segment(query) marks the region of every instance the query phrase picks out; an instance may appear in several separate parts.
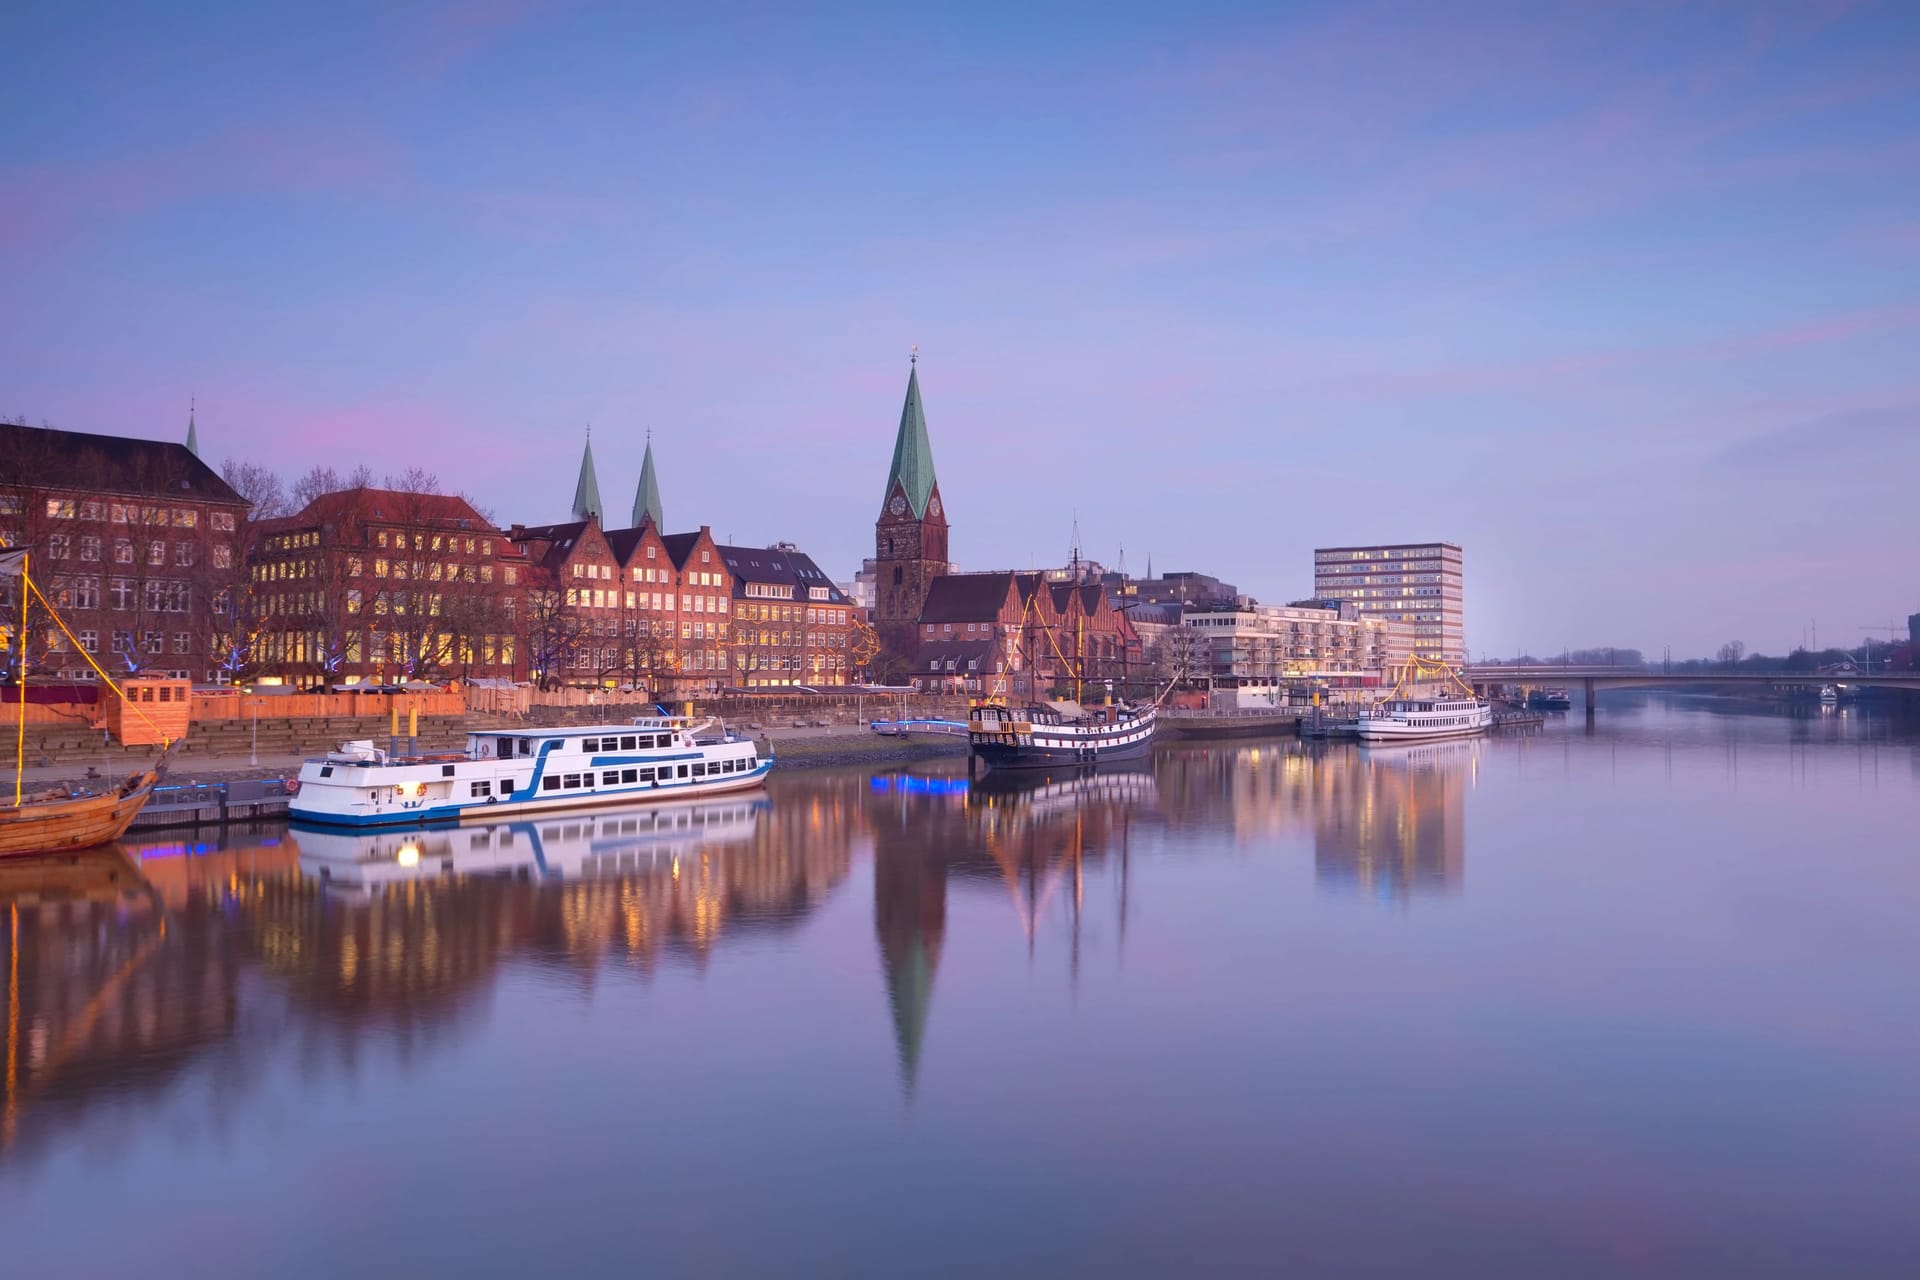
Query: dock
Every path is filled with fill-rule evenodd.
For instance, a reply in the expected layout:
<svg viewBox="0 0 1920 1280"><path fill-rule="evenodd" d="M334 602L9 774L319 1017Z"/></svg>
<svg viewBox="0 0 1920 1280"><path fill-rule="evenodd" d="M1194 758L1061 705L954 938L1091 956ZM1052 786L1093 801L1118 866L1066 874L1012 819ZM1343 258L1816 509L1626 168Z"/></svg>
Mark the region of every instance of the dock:
<svg viewBox="0 0 1920 1280"><path fill-rule="evenodd" d="M922 734L965 737L969 731L967 722L927 718L922 719L890 720L874 720L869 723L870 732L884 736L903 737Z"/></svg>
<svg viewBox="0 0 1920 1280"><path fill-rule="evenodd" d="M231 821L286 816L293 791L287 779L270 778L208 783L192 783L156 786L151 797L129 828L139 830L220 825Z"/></svg>

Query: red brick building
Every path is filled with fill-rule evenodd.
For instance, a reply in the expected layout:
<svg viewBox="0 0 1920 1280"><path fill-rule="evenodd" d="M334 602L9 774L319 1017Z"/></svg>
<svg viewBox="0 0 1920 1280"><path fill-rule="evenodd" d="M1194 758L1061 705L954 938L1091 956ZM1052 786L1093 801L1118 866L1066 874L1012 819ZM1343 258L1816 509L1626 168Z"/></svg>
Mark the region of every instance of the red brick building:
<svg viewBox="0 0 1920 1280"><path fill-rule="evenodd" d="M913 679L924 688L1022 700L1059 694L1091 697L1090 684L1104 694L1104 681L1115 680L1117 693L1143 676L1143 651L1138 634L1098 583L1049 583L1042 572L1003 572L944 575L933 580L921 613Z"/></svg>
<svg viewBox="0 0 1920 1280"><path fill-rule="evenodd" d="M77 681L98 679L81 650L115 677L136 672L213 681L231 642L223 610L242 581L247 502L188 448L176 443L0 424L0 538L30 550L31 573L74 634L70 640L36 604L29 611L25 644L19 643L20 609L17 580L0 581L0 635L7 678L14 678L23 652L30 675Z"/></svg>
<svg viewBox="0 0 1920 1280"><path fill-rule="evenodd" d="M841 686L852 682L852 640L855 606L808 556L787 542L764 548L721 546L717 550L732 579L733 643L729 654L733 685L752 689Z"/></svg>
<svg viewBox="0 0 1920 1280"><path fill-rule="evenodd" d="M250 564L252 669L264 677L316 684L515 677L519 666L519 601L529 563L524 553L467 502L457 496L362 487L321 495L293 516L258 523Z"/></svg>

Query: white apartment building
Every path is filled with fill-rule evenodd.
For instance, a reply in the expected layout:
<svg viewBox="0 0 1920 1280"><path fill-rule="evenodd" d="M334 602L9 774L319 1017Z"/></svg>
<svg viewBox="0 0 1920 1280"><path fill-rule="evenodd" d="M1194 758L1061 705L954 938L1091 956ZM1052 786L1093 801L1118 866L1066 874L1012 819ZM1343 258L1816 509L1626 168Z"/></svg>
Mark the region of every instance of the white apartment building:
<svg viewBox="0 0 1920 1280"><path fill-rule="evenodd" d="M1310 605L1254 606L1184 611L1180 617L1187 680L1208 685L1213 705L1244 708L1310 705L1317 691L1324 701L1338 702L1361 696L1359 691L1393 685L1414 649L1412 624L1362 616L1347 607L1324 608Z"/></svg>
<svg viewBox="0 0 1920 1280"><path fill-rule="evenodd" d="M1417 655L1458 667L1465 663L1462 549L1456 544L1438 542L1358 547L1319 548L1314 553L1315 597L1353 605L1361 618L1378 618L1412 625Z"/></svg>

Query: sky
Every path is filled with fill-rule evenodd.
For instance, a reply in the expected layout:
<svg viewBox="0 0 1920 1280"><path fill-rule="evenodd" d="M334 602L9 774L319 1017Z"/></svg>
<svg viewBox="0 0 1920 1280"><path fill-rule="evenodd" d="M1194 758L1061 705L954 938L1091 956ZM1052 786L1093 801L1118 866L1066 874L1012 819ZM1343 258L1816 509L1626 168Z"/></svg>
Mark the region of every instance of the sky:
<svg viewBox="0 0 1920 1280"><path fill-rule="evenodd" d="M1210 571L1267 602L1309 595L1314 546L1446 538L1465 547L1468 649L1477 657L1608 644L1704 655L1728 640L1779 653L1809 637L1849 645L1920 607L1920 7L1910 3L690 6L480 0L469 4L11 6L8 106L0 130L0 415L77 430L177 439L194 402L203 456L263 462L290 476L316 465L429 468L506 523L565 520L589 424L606 505L627 511L651 429L668 524L754 545L790 539L846 579L872 544L913 346L957 563L970 570L1064 562L1076 513L1087 553L1112 565Z"/></svg>

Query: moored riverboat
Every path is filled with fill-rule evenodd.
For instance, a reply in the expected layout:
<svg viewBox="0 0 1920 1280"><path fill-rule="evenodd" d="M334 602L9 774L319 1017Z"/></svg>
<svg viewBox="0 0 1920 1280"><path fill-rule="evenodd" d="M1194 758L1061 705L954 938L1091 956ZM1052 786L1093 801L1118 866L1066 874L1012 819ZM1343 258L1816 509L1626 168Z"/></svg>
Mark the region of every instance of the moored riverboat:
<svg viewBox="0 0 1920 1280"><path fill-rule="evenodd" d="M289 806L290 817L308 823L355 827L498 819L521 814L689 798L758 787L774 765L772 753L735 736L711 719L696 721L683 717L644 717L627 724L474 732L462 753L390 757L369 741L350 742L324 758L306 761L299 774L299 790Z"/></svg>
<svg viewBox="0 0 1920 1280"><path fill-rule="evenodd" d="M1149 755L1157 723L1157 707L1137 708L1117 705L1088 709L1072 702L1057 701L1013 707L987 702L971 707L969 718L970 751L991 769L1026 769L1088 765L1143 758Z"/></svg>
<svg viewBox="0 0 1920 1280"><path fill-rule="evenodd" d="M1464 696L1409 698L1389 700L1355 722L1355 734L1362 743L1400 742L1470 736L1486 732L1493 723L1491 706L1483 700Z"/></svg>

